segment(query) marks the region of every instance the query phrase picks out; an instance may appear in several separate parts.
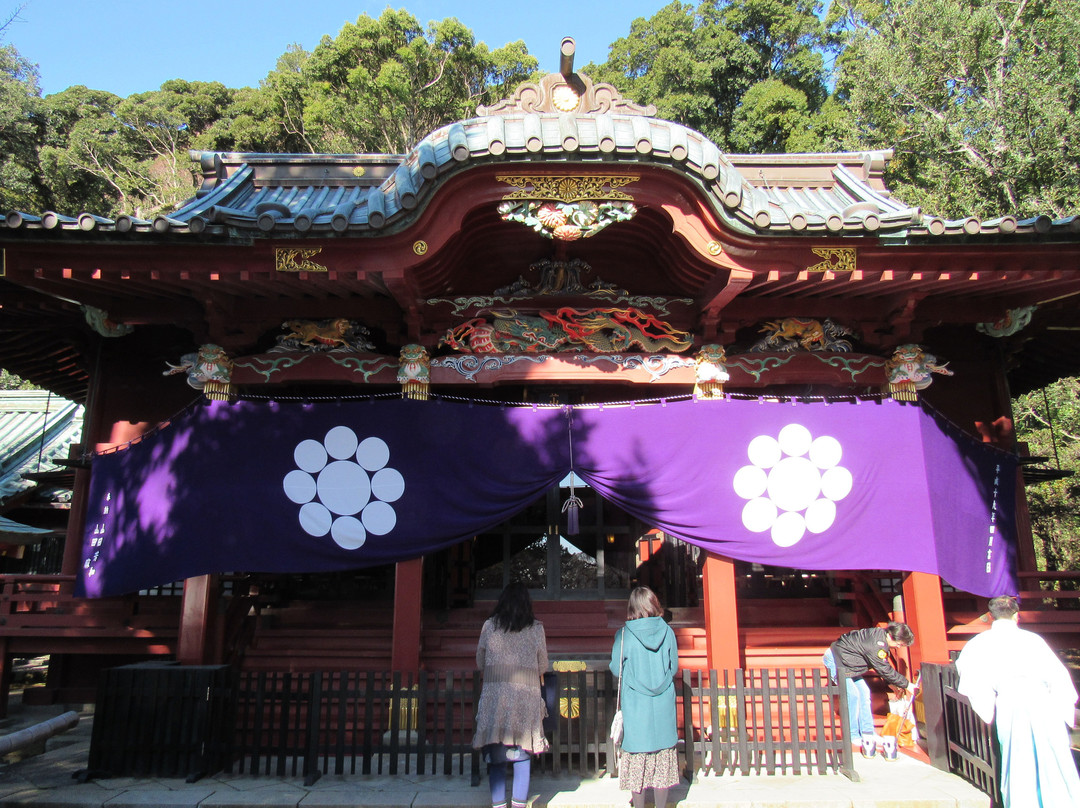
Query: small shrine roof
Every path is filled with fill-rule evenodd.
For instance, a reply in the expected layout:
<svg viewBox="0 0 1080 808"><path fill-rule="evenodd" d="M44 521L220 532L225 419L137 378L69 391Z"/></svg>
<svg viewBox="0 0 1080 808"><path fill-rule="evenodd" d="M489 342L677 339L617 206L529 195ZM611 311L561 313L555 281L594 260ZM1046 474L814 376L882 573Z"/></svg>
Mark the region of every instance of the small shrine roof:
<svg viewBox="0 0 1080 808"><path fill-rule="evenodd" d="M43 391L20 391L0 391L0 504L19 492L34 485L31 479L25 476L34 472L59 468L54 461L67 458L69 446L79 441L82 429L83 406Z"/></svg>

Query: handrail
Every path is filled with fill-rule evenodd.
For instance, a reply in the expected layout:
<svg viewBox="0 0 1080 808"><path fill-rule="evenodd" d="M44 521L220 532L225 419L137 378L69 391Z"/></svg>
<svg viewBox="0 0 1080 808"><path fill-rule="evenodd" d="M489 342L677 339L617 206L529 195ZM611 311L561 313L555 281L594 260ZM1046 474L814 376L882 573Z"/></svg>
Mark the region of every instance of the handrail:
<svg viewBox="0 0 1080 808"><path fill-rule="evenodd" d="M78 576L67 574L0 574L0 587L7 583L73 583L78 580Z"/></svg>
<svg viewBox="0 0 1080 808"><path fill-rule="evenodd" d="M1017 573L1017 576L1022 579L1029 579L1051 581L1063 581L1080 580L1080 572L1076 571L1022 571Z"/></svg>

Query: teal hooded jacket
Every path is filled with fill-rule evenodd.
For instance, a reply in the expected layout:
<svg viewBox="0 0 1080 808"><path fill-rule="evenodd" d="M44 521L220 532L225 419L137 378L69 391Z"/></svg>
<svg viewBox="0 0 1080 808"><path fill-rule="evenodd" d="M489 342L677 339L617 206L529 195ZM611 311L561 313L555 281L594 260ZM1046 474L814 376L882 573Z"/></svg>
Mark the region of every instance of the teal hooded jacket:
<svg viewBox="0 0 1080 808"><path fill-rule="evenodd" d="M651 752L673 747L677 745L676 704L674 680L678 667L677 645L674 633L661 616L630 620L616 634L610 665L613 674L618 678L622 664L621 693L621 707L624 719L623 751L632 753Z"/></svg>

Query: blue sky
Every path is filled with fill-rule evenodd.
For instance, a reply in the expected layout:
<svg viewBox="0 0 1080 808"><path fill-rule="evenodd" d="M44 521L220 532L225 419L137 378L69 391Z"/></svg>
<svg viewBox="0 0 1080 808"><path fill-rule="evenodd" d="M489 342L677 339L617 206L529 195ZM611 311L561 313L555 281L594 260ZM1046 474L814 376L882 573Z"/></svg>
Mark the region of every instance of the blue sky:
<svg viewBox="0 0 1080 808"><path fill-rule="evenodd" d="M325 33L335 37L343 25L365 13L376 18L388 7L405 8L423 24L455 16L492 49L522 38L545 72L557 71L561 37L572 36L577 42L576 67L606 60L609 43L628 34L633 18L648 17L667 4L664 0L552 0L530 3L477 0L415 0L393 3L358 0L231 0L112 0L102 3L79 0L11 0L0 6L0 22L22 6L17 17L2 34L2 44L13 44L23 57L39 66L43 96L80 84L122 96L155 89L171 78L221 82L230 87L257 86L292 42L312 51Z"/></svg>

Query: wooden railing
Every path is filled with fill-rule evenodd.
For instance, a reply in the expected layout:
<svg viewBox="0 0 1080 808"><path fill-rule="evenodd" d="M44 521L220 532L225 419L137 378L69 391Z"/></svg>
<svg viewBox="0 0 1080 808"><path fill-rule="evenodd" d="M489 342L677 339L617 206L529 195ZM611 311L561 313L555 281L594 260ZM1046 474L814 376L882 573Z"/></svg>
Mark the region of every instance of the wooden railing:
<svg viewBox="0 0 1080 808"><path fill-rule="evenodd" d="M134 595L99 599L77 598L72 593L76 577L69 575L0 575L0 639L8 641L7 652L13 654L62 652L73 653L172 653L178 629L179 598L140 597Z"/></svg>
<svg viewBox="0 0 1080 808"><path fill-rule="evenodd" d="M471 745L482 678L474 671L422 672L418 675L380 672L241 672L220 680L222 668L190 668L158 664L110 669L98 699L122 701L122 705L99 703L94 735L109 750L91 748L91 759L114 776L146 772L147 761L167 760L171 776L199 777L222 768L242 774L301 777L310 784L323 775L400 774L469 776L475 786L481 781L481 756ZM684 671L677 677L679 745L685 776L691 781L698 772L772 774L837 771L851 774L849 729L833 707L840 690L829 683L822 669L733 672L724 678L713 671ZM597 776L610 772L616 750L607 735L616 700L614 679L608 671L584 670L559 673L558 695L549 732L552 748L533 763L539 771ZM133 722L129 704L140 704L141 715L169 715L167 708L153 709L153 702L175 703L177 686L191 690L189 671L214 680L200 691L215 702L199 710L187 705L186 713L216 717L210 722L166 722L158 736L145 720ZM189 750L214 750L212 757L192 758ZM161 737L166 748L157 756L152 739ZM214 732L216 737L186 737L193 732ZM179 760L189 770L176 771Z"/></svg>
<svg viewBox="0 0 1080 808"><path fill-rule="evenodd" d="M1058 609L1078 612L1078 621L1080 621L1080 572L1036 572L1018 572L1022 588L1018 594L1022 610ZM1057 584L1057 587L1045 588L1041 587L1040 583Z"/></svg>

